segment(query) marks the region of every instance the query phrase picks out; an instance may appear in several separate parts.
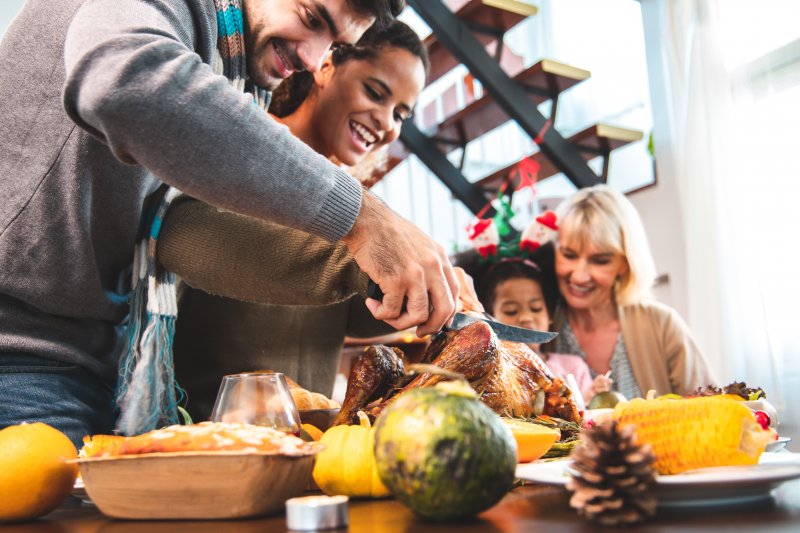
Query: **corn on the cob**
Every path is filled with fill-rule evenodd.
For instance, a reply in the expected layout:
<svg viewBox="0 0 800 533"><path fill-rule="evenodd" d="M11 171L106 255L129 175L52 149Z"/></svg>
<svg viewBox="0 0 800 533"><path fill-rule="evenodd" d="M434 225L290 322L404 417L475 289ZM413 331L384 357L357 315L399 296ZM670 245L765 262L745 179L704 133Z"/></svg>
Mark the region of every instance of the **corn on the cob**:
<svg viewBox="0 0 800 533"><path fill-rule="evenodd" d="M700 397L678 400L634 400L617 404L612 416L622 425L635 424L638 441L643 444L650 444L656 457L655 467L659 474L675 474L692 469L715 466L748 465L757 463L760 455L769 439L769 434L760 427L751 411L740 402L718 397Z"/></svg>

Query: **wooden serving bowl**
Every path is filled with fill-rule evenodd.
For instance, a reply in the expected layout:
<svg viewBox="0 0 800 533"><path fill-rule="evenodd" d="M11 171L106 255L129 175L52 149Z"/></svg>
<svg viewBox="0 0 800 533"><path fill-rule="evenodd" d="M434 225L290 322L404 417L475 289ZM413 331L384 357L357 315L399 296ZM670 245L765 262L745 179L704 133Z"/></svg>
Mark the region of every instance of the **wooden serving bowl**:
<svg viewBox="0 0 800 533"><path fill-rule="evenodd" d="M86 492L102 513L115 518L136 519L226 519L258 516L283 511L285 501L302 493L311 478L314 455L292 456L247 452L217 452L183 452L77 459Z"/></svg>

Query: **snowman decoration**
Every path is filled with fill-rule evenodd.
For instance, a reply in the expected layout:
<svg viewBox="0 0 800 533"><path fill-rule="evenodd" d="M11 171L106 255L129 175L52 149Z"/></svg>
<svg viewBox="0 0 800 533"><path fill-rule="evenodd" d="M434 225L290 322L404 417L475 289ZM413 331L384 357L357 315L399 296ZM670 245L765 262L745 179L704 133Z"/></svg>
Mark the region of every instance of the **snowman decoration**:
<svg viewBox="0 0 800 533"><path fill-rule="evenodd" d="M555 212L547 211L535 218L535 219L526 229L523 233L520 239L520 250L529 253L533 252L542 245L554 238L555 234L558 229Z"/></svg>
<svg viewBox="0 0 800 533"><path fill-rule="evenodd" d="M473 246L484 259L486 259L497 254L500 238L498 230L493 219L477 219L467 227L468 237Z"/></svg>

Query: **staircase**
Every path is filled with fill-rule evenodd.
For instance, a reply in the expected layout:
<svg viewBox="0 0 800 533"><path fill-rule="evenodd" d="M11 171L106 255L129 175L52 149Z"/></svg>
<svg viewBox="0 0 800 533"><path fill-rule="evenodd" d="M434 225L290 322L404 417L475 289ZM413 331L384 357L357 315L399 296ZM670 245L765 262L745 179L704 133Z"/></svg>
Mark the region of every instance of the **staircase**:
<svg viewBox="0 0 800 533"><path fill-rule="evenodd" d="M528 156L539 164L538 181L562 172L578 189L606 181L612 151L642 138L643 133L606 124L596 124L566 139L553 127L558 109L559 95L590 77L589 71L550 59L543 59L525 69L520 58L502 44L505 33L528 17L537 14L537 7L515 0L408 0L410 4L432 29L432 34L425 41L431 60L429 83L433 83L461 63L470 71L464 82L464 105L459 108L452 104L456 98L443 94L444 119L439 121L429 109L421 110L423 121L421 129L410 120L404 124L399 141L390 146L387 172L411 153L415 154L473 214L479 212L509 176L516 165L510 165L472 183L462 174L467 144L513 119L538 145L540 150ZM603 158L602 172L598 175L588 165L588 161L599 156ZM446 156L459 147L462 151L461 163L454 165ZM551 101L550 117L543 116L537 106L546 101ZM475 91L473 79L479 81L482 91Z"/></svg>

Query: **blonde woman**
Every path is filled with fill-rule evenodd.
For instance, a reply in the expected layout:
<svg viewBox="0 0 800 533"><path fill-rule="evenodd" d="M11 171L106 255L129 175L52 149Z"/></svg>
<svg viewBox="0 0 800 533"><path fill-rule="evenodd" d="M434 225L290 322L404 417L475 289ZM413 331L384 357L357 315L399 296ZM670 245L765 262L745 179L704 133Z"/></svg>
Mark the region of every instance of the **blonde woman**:
<svg viewBox="0 0 800 533"><path fill-rule="evenodd" d="M683 394L715 382L706 360L694 340L688 327L675 310L653 300L651 293L656 271L642 222L634 207L624 195L604 185L580 190L561 205L558 211L559 229L556 243L555 270L560 300L554 319L554 329L560 332L551 351L581 355L586 360L593 376L610 374L614 389L629 398L642 396L652 389L658 394L674 393Z"/></svg>

